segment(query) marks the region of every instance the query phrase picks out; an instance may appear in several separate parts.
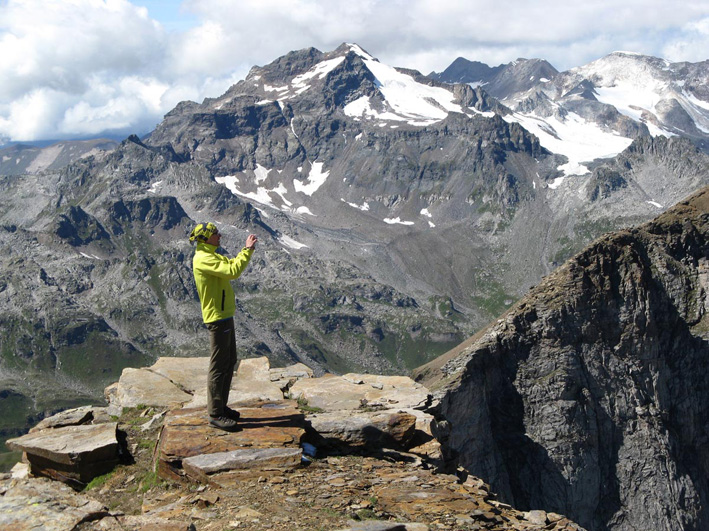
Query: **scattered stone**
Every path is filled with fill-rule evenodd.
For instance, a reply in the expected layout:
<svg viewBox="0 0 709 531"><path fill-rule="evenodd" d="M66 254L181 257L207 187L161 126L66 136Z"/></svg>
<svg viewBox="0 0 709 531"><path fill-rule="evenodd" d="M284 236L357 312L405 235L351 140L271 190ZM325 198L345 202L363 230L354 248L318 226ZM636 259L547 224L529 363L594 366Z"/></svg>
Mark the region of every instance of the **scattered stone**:
<svg viewBox="0 0 709 531"><path fill-rule="evenodd" d="M382 521L376 521L371 520L362 522L352 521L348 527L337 531L429 531L429 526L425 524L415 523L406 523Z"/></svg>
<svg viewBox="0 0 709 531"><path fill-rule="evenodd" d="M117 422L104 424L71 426L54 429L47 429L7 441L7 445L11 450L25 452L30 465L30 472L34 475L44 476L64 482L76 488L81 488L93 478L108 472L118 463L118 441L116 436Z"/></svg>
<svg viewBox="0 0 709 531"><path fill-rule="evenodd" d="M139 515L135 516L127 515L112 516L114 515L102 519L92 527L99 531L197 531L193 523L177 520L170 520L154 516Z"/></svg>
<svg viewBox="0 0 709 531"><path fill-rule="evenodd" d="M12 479L25 479L29 477L30 469L29 464L20 462L18 462L12 467L10 475Z"/></svg>
<svg viewBox="0 0 709 531"><path fill-rule="evenodd" d="M150 420L144 424L140 428L142 432L146 432L156 427L162 422L162 418L166 415L166 411L154 414Z"/></svg>
<svg viewBox="0 0 709 531"><path fill-rule="evenodd" d="M414 435L416 423L416 417L409 413L391 410L378 412L342 412L315 414L308 417L312 427L325 442L330 445L345 445L349 447L392 448L403 448Z"/></svg>
<svg viewBox="0 0 709 531"><path fill-rule="evenodd" d="M551 513L547 513L547 519L549 523L555 523L565 518L564 516L553 512L549 512Z"/></svg>
<svg viewBox="0 0 709 531"><path fill-rule="evenodd" d="M547 514L545 511L539 510L534 510L523 513L524 518L531 523L537 525L545 525L548 523Z"/></svg>
<svg viewBox="0 0 709 531"><path fill-rule="evenodd" d="M81 522L98 519L108 515L108 510L100 503L76 492L64 484L44 478L35 479L15 480L0 498L0 529L15 531L35 531L39 529L46 531L71 531Z"/></svg>
<svg viewBox="0 0 709 531"><path fill-rule="evenodd" d="M238 511L234 516L237 518L246 519L251 519L249 520L257 519L263 517L263 514L257 511L247 507L241 507Z"/></svg>

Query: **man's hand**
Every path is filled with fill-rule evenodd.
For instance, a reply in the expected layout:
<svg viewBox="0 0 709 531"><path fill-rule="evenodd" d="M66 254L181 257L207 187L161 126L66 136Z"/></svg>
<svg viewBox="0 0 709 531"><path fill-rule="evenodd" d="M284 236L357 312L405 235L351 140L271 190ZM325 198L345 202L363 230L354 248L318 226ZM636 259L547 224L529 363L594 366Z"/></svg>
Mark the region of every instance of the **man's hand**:
<svg viewBox="0 0 709 531"><path fill-rule="evenodd" d="M258 241L257 235L251 234L247 237L245 247L249 249L255 249L255 245Z"/></svg>

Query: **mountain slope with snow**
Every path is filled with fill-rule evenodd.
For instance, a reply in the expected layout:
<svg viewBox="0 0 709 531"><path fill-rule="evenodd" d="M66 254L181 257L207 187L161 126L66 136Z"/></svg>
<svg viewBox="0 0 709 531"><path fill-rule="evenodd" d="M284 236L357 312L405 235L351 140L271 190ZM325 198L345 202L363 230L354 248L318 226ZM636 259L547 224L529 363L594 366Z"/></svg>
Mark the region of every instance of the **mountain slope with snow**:
<svg viewBox="0 0 709 531"><path fill-rule="evenodd" d="M539 60L519 60L512 64L496 67L494 75L477 79L486 72L476 65L469 65L467 76L462 62L451 65L450 70L432 76L439 80L457 83L462 80L475 86L481 86L513 111L506 119L517 122L539 137L541 144L550 151L567 156L570 162L559 168L567 175L582 175L589 172L593 160L615 156L630 145L634 139L647 134L654 136L680 136L689 138L705 150L709 147L709 93L706 88L709 81L709 61L698 63L671 63L665 60L627 52L616 52L583 66L559 73L548 72L548 77L523 78L529 86L498 83L501 76L514 77L520 63L538 64Z"/></svg>

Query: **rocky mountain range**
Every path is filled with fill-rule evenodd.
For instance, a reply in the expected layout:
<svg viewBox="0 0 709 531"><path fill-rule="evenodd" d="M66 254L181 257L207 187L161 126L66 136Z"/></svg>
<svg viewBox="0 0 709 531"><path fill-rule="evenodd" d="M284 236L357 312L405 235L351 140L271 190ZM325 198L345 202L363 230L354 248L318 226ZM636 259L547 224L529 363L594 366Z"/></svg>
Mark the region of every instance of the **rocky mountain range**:
<svg viewBox="0 0 709 531"><path fill-rule="evenodd" d="M627 52L616 52L588 64L561 73L546 61L538 59L519 59L511 63L492 68L460 57L441 73L431 73L432 78L450 83L462 83L482 88L513 111L507 119L521 123L540 138L542 144L554 151L569 156L571 166L567 170L584 173L584 169L574 165L616 152L619 146L627 145L635 138L649 134L690 138L706 151L709 147L709 61L697 63L672 63L663 59ZM583 138L573 138L574 134L582 131Z"/></svg>
<svg viewBox="0 0 709 531"><path fill-rule="evenodd" d="M5 176L28 174L34 174L46 171L58 171L77 160L99 154L103 152L111 151L117 147L118 142L108 139L95 139L80 141L60 141L44 147L30 144L24 144L0 145L0 175Z"/></svg>
<svg viewBox="0 0 709 531"><path fill-rule="evenodd" d="M646 221L709 181L709 164L697 121L697 135L665 134L601 102L578 105L588 111L557 111L553 130L524 112L503 95L464 83L446 83L410 70L385 66L356 45L346 44L327 54L311 48L293 52L251 72L219 98L178 104L147 138L130 137L111 151L102 151L59 168L45 164L40 173L2 171L0 206L0 386L1 434L11 436L50 411L95 400L124 367L148 365L160 355L187 356L207 354L191 272L191 249L185 237L195 222L211 219L219 224L226 253L237 253L249 231L262 240L249 268L238 283L238 339L243 357L267 355L276 366L301 361L318 371L403 373L449 350L506 309L536 283L602 233ZM562 148L570 130L575 140L600 129L594 149ZM498 83L517 91L541 90L525 84L529 72L520 71L517 82ZM702 64L686 68L699 77ZM692 91L697 101L706 101L698 89Z"/></svg>

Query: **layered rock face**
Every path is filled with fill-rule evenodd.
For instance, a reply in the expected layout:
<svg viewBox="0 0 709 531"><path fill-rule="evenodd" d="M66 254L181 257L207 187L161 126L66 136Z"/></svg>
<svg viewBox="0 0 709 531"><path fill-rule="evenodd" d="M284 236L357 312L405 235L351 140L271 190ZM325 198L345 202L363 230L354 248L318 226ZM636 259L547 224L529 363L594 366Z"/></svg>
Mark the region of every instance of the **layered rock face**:
<svg viewBox="0 0 709 531"><path fill-rule="evenodd" d="M440 414L450 421L449 457L492 484L505 500L521 508L542 508L567 514L589 530L672 530L709 528L709 342L709 240L709 189L705 189L643 226L602 237L545 279L496 322L454 350L419 370L418 378L440 397Z"/></svg>

